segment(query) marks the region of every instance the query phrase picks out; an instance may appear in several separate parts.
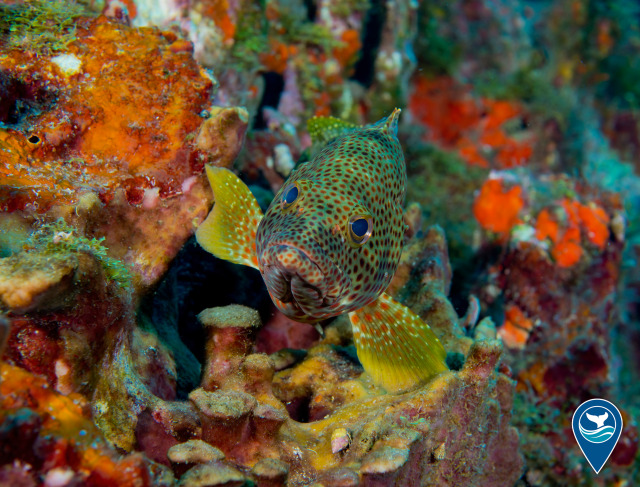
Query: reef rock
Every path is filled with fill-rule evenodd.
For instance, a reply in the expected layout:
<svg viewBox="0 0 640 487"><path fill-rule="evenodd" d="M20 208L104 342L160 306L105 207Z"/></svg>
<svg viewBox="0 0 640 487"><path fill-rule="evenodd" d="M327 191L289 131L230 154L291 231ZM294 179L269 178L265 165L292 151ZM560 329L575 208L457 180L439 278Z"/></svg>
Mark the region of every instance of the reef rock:
<svg viewBox="0 0 640 487"><path fill-rule="evenodd" d="M248 120L244 109L211 107L213 79L193 61L191 46L170 33L148 28L136 30L99 16L99 19L78 19L74 38L59 55L34 55L33 51L12 49L0 57L0 80L11 95L2 99L0 139L1 158L0 209L5 212L13 212L31 223L34 218L63 218L87 236L105 237L110 254L133 266L135 287L145 288L155 282L207 212L211 199L201 175L205 163L229 166L241 147Z"/></svg>

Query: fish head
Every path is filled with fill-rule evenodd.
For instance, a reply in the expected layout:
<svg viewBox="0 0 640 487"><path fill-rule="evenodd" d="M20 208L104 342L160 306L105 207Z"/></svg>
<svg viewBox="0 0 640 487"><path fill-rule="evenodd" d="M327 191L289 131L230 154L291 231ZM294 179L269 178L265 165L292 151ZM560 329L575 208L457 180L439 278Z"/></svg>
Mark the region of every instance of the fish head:
<svg viewBox="0 0 640 487"><path fill-rule="evenodd" d="M402 219L405 173L401 150L394 133L395 125L376 124L334 139L315 158L296 169L277 194L259 225L256 237L256 249L258 265L273 301L284 314L297 321L313 323L358 309L372 302L386 289L396 269L400 254L404 226ZM390 120L395 124L397 116Z"/></svg>
<svg viewBox="0 0 640 487"><path fill-rule="evenodd" d="M333 193L319 182L301 178L289 179L277 194L260 224L256 238L256 245L259 267L268 290L275 304L286 315L300 322L316 322L342 313L341 301L351 288L352 279L342 264L348 248L336 226L341 219L342 209L329 201Z"/></svg>

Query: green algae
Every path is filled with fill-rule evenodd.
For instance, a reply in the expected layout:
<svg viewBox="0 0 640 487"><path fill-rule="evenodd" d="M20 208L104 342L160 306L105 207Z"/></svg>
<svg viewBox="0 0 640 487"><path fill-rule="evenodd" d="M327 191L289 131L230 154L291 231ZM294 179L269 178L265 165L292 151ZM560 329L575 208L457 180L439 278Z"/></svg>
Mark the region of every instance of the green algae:
<svg viewBox="0 0 640 487"><path fill-rule="evenodd" d="M106 437L110 443L125 451L132 451L136 442L135 431L140 411L147 407L152 400L152 396L147 387L141 382L135 366L135 359L128 343L120 348L113 351L108 363L108 370L98 376L92 401L92 413L94 422Z"/></svg>
<svg viewBox="0 0 640 487"><path fill-rule="evenodd" d="M305 8L302 3L294 2L285 6L280 5L277 21L267 23L266 2L255 2L248 5L239 13L234 38L234 43L227 56L227 63L241 70L257 70L261 68L260 55L269 52L271 39L289 45L315 46L323 51L328 52L337 47L343 47L346 43L335 38L330 29L325 26L306 20ZM358 11L366 9L369 3L358 0L354 3ZM312 83L318 79L318 72L312 68L307 81ZM298 67L302 70L309 67L306 64ZM342 4L346 5L347 0L343 0ZM313 86L316 91L319 87ZM307 84L301 83L302 87Z"/></svg>
<svg viewBox="0 0 640 487"><path fill-rule="evenodd" d="M430 424L426 418L422 417L415 419L411 419L405 416L401 415L398 419L399 419L399 425L406 427L414 427L423 425L427 426Z"/></svg>
<svg viewBox="0 0 640 487"><path fill-rule="evenodd" d="M266 21L265 10L265 5L261 2L254 2L241 11L237 21L234 39L234 43L228 54L227 62L240 70L254 71L260 67L259 56L263 53L268 51L269 45L267 36L269 27Z"/></svg>
<svg viewBox="0 0 640 487"><path fill-rule="evenodd" d="M85 7L73 1L55 0L34 0L28 3L8 5L0 5L0 40L10 48L14 48L32 51L39 54L48 54L65 49L72 42L76 39L76 20L80 17L90 13Z"/></svg>
<svg viewBox="0 0 640 487"><path fill-rule="evenodd" d="M454 268L471 258L473 252L470 243L474 241L475 223L470 217L474 198L474 193L481 185L488 170L469 166L453 152L440 149L431 144L406 144L409 182L407 190L407 202L414 201L420 203L425 226L438 224L445 229L449 246L449 255Z"/></svg>
<svg viewBox="0 0 640 487"><path fill-rule="evenodd" d="M496 99L524 102L532 113L557 120L564 128L573 106L575 93L572 88L554 86L552 71L549 67L537 68L533 62L532 65L526 66L506 75L502 75L494 71L481 74L473 81L474 90L481 96Z"/></svg>
<svg viewBox="0 0 640 487"><path fill-rule="evenodd" d="M418 30L420 34L416 39L414 49L423 73L434 75L452 75L462 59L462 51L460 43L451 32L444 31L443 26L450 24L456 13L453 6L440 0L422 1L418 11Z"/></svg>
<svg viewBox="0 0 640 487"><path fill-rule="evenodd" d="M106 238L88 238L78 234L77 229L67 224L62 218L54 222L41 225L29 238L27 245L27 249L39 252L44 255L59 255L83 252L91 255L99 262L108 279L115 282L121 287L126 289L130 287L132 275L128 266L121 261L108 256L108 250L102 243Z"/></svg>
<svg viewBox="0 0 640 487"><path fill-rule="evenodd" d="M290 25L291 30L287 30L284 39L288 42L298 44L316 45L327 52L334 48L344 46L345 42L335 39L328 27L313 23L308 23L282 22L286 25Z"/></svg>
<svg viewBox="0 0 640 487"><path fill-rule="evenodd" d="M371 2L367 0L333 0L328 6L329 11L336 16L345 18L354 13L365 13L371 6Z"/></svg>
<svg viewBox="0 0 640 487"><path fill-rule="evenodd" d="M0 213L0 259L7 257L19 252L29 237L29 225L16 215L9 213Z"/></svg>

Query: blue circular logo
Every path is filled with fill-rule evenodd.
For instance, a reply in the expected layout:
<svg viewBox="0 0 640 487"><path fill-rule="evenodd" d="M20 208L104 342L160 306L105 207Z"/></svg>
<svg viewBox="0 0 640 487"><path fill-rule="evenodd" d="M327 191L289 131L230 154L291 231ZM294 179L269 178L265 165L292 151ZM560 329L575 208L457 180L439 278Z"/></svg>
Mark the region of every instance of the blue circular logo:
<svg viewBox="0 0 640 487"><path fill-rule="evenodd" d="M582 413L579 418L579 429L580 433L584 439L591 443L603 443L609 440L614 434L616 430L616 422L614 414L606 408L602 406L591 406Z"/></svg>
<svg viewBox="0 0 640 487"><path fill-rule="evenodd" d="M621 435L623 427L623 419L617 407L609 401L599 398L594 398L583 402L574 412L571 423L573 433L582 452L597 475L605 464L613 451Z"/></svg>

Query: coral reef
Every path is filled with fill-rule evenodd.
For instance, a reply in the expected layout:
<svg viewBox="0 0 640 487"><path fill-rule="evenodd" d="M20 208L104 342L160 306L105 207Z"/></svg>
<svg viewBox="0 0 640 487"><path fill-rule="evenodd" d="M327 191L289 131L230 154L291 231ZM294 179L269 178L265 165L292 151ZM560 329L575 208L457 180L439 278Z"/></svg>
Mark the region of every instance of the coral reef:
<svg viewBox="0 0 640 487"><path fill-rule="evenodd" d="M33 50L10 48L0 62L0 75L8 96L3 96L0 135L3 157L0 205L3 211L17 214L26 220L63 217L83 234L103 239L111 254L132 266L136 288L154 284L196 226L185 224L205 216L209 200L200 175L205 163L230 165L241 146L248 120L244 109L210 107L213 81L191 58L191 49L170 32L131 29L103 18L80 18L75 25L75 35L62 54L44 59L33 55ZM45 8L36 2L31 8Z"/></svg>
<svg viewBox="0 0 640 487"><path fill-rule="evenodd" d="M0 453L2 465L0 469L0 484L16 486L55 485L83 485L95 487L112 485L129 486L165 486L174 485L173 475L168 469L152 462L139 453L121 456L111 448L89 417L89 406L83 396L76 394L62 394L52 389L44 379L28 372L21 368L2 363L0 369Z"/></svg>
<svg viewBox="0 0 640 487"><path fill-rule="evenodd" d="M462 335L454 312L440 309L448 303L433 290L434 297L425 299L425 318L444 327L448 319L448 346L468 351L468 356L462 370L447 373L423 388L403 395L380 395L379 389L365 376L347 346L350 341L349 327L339 322L327 329L326 338L310 349L303 360L294 359L284 369L275 372L282 353L271 355L252 353L256 331L260 324L258 313L246 307L234 305L204 310L198 317L209 332L206 345L208 361L203 372L201 387L192 391L186 404L146 397L150 410L143 430L137 429L138 447L156 461L167 464L158 450L168 456L175 472L185 485L215 485L250 479L260 485L298 485L306 485L315 481L330 485L376 485L382 483L435 484L446 478L458 485L475 485L479 481L494 485L511 485L517 478L523 463L517 449L518 435L509 424L514 382L495 370L502 350L497 341L479 341L474 344ZM440 231L434 230L425 237L421 262L432 262L435 255L446 256L446 245ZM448 283L447 261L440 260L424 271L425 281L439 290ZM334 451L334 431L345 430L350 439L339 451ZM155 442L142 441L141 436L158 429L165 432L162 441L154 434ZM174 425L191 417L188 439ZM469 428L478 428L478 434L468 435ZM490 458L502 458L499 464L492 464Z"/></svg>
<svg viewBox="0 0 640 487"><path fill-rule="evenodd" d="M636 210L631 207L638 197L634 175L603 139L607 115L617 111L602 90L593 94L594 76L603 75L602 53L629 44L610 27L625 24L616 14L602 12L587 2L578 2L558 16L543 45L554 55L543 62L527 31L546 32L539 22L548 11L531 8L519 17L518 7L493 13L487 2L458 16L453 6L440 8L430 1L423 9L431 18L444 15L449 22L426 21L434 40L423 59L436 62L429 77L417 76L410 104L416 118L425 125L422 139L444 150L453 151L469 165L492 169L464 179L476 194L465 199L449 188L461 178L441 169L422 154L435 152L430 146L417 152L421 166L412 169L418 175L435 168L437 179L428 192L413 192L425 209L454 193L463 211L472 212L476 225L461 217L466 226L451 224L451 215L442 220L455 252L453 294L476 295L481 319L475 328L464 325L475 337L496 332L507 348L505 361L517 383L513 422L520 432L526 468L520 485L578 485L595 479L573 442L569 418L579 403L593 397L608 397L625 409L625 432L612 456L610 467L594 484L634 482L638 474L634 463L638 449L635 402L621 389L620 378L626 376L615 345L620 335L632 336L638 322L619 308L631 289L623 260L632 257ZM460 33L471 26L478 37L497 30L510 31L510 44L499 48L503 53L490 61L482 57L498 49L498 40L471 54L468 39ZM450 40L446 57L440 50L442 38ZM629 184L611 184L624 174ZM580 53L584 69L577 66L576 52ZM595 38L604 48L591 49ZM459 298L453 302L461 308L466 303ZM519 60L508 56L517 48ZM410 140L421 136L415 128ZM465 26L454 32L451 25Z"/></svg>
<svg viewBox="0 0 640 487"><path fill-rule="evenodd" d="M50 54L54 52L64 50L69 44L75 40L75 19L90 13L80 5L59 0L46 1L40 0L34 0L33 2L23 3L19 2L7 4L0 6L0 30L9 34L2 40L9 48L28 49L41 54Z"/></svg>
<svg viewBox="0 0 640 487"><path fill-rule="evenodd" d="M633 24L640 10L629 1L561 0L557 2L296 0L262 2L215 0L10 0L0 7L0 486L311 486L454 485L458 486L639 485L640 349L640 157L638 67L640 36ZM388 292L427 322L446 348L448 370L418 389L395 395L382 393L358 362L347 317L321 323L321 330L286 319L272 304L257 271L239 268L204 253L191 238L213 202L203 174L205 163L235 169L264 209L296 165L305 163L315 151L305 125L312 115L333 115L357 124L373 122L402 107L398 137L404 150L408 176L403 254ZM599 476L594 475L571 433L571 415L582 401L595 397L612 400L621 410L625 425L620 441Z"/></svg>
<svg viewBox="0 0 640 487"><path fill-rule="evenodd" d="M382 396L368 377L361 377L362 370L347 346L351 339L348 327L337 324L327 329L326 338L308 351L306 358L282 364L282 352L271 355L252 353L260 316L250 308L234 305L206 310L198 317L209 332L206 345L208 361L203 372L201 387L190 392L188 401L175 401L175 376L166 367L172 360L153 336L131 328L132 322L120 319L119 329L110 324L111 339L91 340L95 343L109 343L101 371L95 371L91 404L85 403L85 411L91 408L93 420L110 442L127 451L138 450L156 462L170 466L182 485L218 485L250 479L260 485L306 485L314 479L324 483L347 482L346 485L373 485L386 482L437 483L442 478L454 478L457 485L474 485L478 478L491 483L508 485L517 479L523 462L517 451L518 435L509 422L514 383L495 369L502 349L497 342L472 342L463 336L457 317L443 295L451 276L446 257L446 244L441 231L435 229L407 248L421 248L420 252L402 259L420 259L424 284L430 291L414 286L414 294L428 294L421 300L424 318L442 328L448 348L469 351L463 369L448 373L423 388L407 394ZM70 358L65 359L67 341L59 344L56 365L13 360L39 373L54 369L47 381L72 398L88 389L75 389ZM155 485L171 485L171 475L147 459L131 474ZM334 453L332 444L333 432L343 428L351 439ZM28 456L22 471L37 468L40 475L55 475ZM64 464L69 477L82 475L83 466ZM25 324L14 318L13 327L25 344ZM501 457L501 466L486 467L491 457ZM86 334L77 329L74 353ZM469 425L477 425L479 434L466 435ZM91 256L96 272L101 272L101 265ZM18 388L16 382L4 382L6 388ZM24 474L13 469L6 474L10 477ZM21 348L10 342L10 349L19 352ZM481 478L471 472L483 471Z"/></svg>

